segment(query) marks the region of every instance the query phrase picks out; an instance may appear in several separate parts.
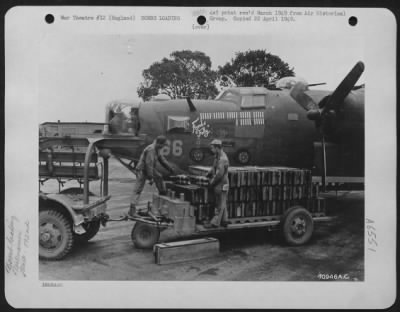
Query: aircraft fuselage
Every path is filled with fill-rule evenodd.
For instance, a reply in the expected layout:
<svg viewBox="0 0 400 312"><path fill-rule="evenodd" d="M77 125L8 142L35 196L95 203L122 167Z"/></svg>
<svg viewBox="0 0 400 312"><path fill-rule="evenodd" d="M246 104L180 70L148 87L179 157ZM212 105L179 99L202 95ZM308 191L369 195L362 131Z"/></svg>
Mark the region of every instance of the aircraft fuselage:
<svg viewBox="0 0 400 312"><path fill-rule="evenodd" d="M168 146L163 151L164 155L173 163L184 169L191 165L211 165L213 158L208 145L216 137L223 141L224 149L233 165L283 166L313 169L317 175L321 167L321 153L319 149L321 135L314 123L307 118L307 112L294 101L287 92L260 88L241 88L235 95L235 88L216 100L192 100L196 110L192 112L186 100L175 100L146 102L141 104L139 111L141 126L140 132L146 134L149 142L162 133L168 137ZM330 135L328 137L328 175L363 176L364 166L364 89L351 92L346 98L342 110L331 123ZM321 99L329 95L329 91L310 91L313 97Z"/></svg>

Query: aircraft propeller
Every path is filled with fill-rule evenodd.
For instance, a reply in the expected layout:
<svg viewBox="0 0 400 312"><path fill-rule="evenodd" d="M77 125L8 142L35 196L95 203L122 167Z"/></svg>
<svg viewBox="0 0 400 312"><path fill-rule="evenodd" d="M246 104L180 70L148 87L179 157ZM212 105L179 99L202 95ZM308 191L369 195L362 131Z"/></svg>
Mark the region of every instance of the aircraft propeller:
<svg viewBox="0 0 400 312"><path fill-rule="evenodd" d="M340 107L344 104L344 100L354 87L365 68L363 62L358 61L338 86L329 96L325 97L317 104L309 95L304 92L308 90L308 86L302 82L299 82L294 85L290 92L291 97L302 107L306 110L308 119L315 121L317 128L320 130L323 156L323 161L322 184L325 191L326 169L326 159L325 128L331 116L335 116Z"/></svg>
<svg viewBox="0 0 400 312"><path fill-rule="evenodd" d="M317 104L309 95L304 92L308 90L308 85L301 82L296 83L293 87L290 92L291 97L301 106L308 112L307 116L310 120L314 120L316 121L321 119L327 114L333 111L337 111L339 107L344 101L346 97L354 87L359 78L364 70L364 65L361 61L356 64L339 85L329 97L326 97Z"/></svg>

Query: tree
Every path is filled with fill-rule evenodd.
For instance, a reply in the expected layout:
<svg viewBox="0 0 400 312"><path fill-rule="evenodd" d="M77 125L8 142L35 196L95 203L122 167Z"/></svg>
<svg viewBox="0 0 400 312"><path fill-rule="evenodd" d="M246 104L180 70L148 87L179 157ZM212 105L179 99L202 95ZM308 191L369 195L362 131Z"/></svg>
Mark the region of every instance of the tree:
<svg viewBox="0 0 400 312"><path fill-rule="evenodd" d="M264 50L249 50L245 52L237 52L234 59L224 65L223 67L219 66L218 71L218 80L221 81L222 85L229 86L232 84L229 80L233 81L238 86L262 86L267 88L275 83L280 78L288 76L294 76L293 68L289 68L288 64L281 60L278 56L268 53Z"/></svg>
<svg viewBox="0 0 400 312"><path fill-rule="evenodd" d="M189 96L195 99L205 99L216 96L218 92L215 86L216 72L211 69L211 61L209 57L202 52L196 51L185 50L172 52L169 59L164 58L159 62L153 63L149 68L144 70L142 74L145 80L140 84L137 90L139 97L146 101L159 93L164 93L173 99Z"/></svg>

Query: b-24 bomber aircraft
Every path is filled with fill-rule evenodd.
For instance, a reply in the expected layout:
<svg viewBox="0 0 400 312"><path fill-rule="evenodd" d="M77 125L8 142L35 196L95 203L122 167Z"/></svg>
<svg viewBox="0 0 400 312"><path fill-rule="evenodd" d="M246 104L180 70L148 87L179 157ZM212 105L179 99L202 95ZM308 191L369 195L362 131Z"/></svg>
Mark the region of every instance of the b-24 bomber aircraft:
<svg viewBox="0 0 400 312"><path fill-rule="evenodd" d="M334 91L310 90L306 82L300 81L287 88L271 90L261 87L233 87L225 90L213 100L171 99L160 96L151 101L142 103L135 107L132 103L114 102L107 106L105 137L114 138L108 141L107 146L118 159L126 166L133 169L144 147L153 141L156 136L163 134L168 138L168 146L164 148L163 152L170 162L184 169L191 165L211 165L213 157L208 144L215 138L221 139L232 166L252 165L261 166L279 166L311 169L316 180L325 183L364 183L364 86L355 86L364 69L364 63L358 62ZM130 115L133 111L139 122L134 125L135 129L130 128ZM142 138L139 149L137 137Z"/></svg>

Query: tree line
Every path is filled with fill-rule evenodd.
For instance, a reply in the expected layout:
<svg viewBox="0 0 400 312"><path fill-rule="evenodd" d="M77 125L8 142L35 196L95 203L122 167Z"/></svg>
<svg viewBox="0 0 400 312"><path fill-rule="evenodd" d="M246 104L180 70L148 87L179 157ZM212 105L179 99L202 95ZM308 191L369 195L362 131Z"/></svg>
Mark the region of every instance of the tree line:
<svg viewBox="0 0 400 312"><path fill-rule="evenodd" d="M197 51L184 50L182 51L175 51L170 54L169 58L163 58L160 62L155 62L142 72L143 80L137 89L138 96L144 101L149 101L152 97L161 93L166 94L172 99L180 98L189 96L193 99L205 99L214 98L218 93L217 85L224 87L229 87L233 86L242 87L256 86L270 88L274 85L276 81L283 77L294 76L294 68L292 68L278 56L266 52L266 50L249 50L245 52L237 52L233 58L223 66L219 66L217 70L212 70L210 57L203 52Z"/></svg>

